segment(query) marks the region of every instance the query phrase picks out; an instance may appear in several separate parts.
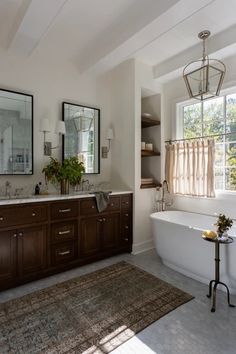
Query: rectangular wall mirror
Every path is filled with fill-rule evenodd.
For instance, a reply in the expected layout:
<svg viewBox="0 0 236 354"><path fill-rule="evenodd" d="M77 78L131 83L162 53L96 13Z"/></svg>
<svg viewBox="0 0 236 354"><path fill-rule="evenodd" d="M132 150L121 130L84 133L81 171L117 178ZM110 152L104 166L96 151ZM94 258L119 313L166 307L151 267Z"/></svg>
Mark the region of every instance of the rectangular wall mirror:
<svg viewBox="0 0 236 354"><path fill-rule="evenodd" d="M33 175L33 97L34 96L22 93L0 89L0 175Z"/></svg>
<svg viewBox="0 0 236 354"><path fill-rule="evenodd" d="M62 106L63 120L65 121L66 133L63 137L63 159L72 156L76 156L84 163L85 169L85 173L90 174L96 174L100 173L100 109L80 105L63 102Z"/></svg>

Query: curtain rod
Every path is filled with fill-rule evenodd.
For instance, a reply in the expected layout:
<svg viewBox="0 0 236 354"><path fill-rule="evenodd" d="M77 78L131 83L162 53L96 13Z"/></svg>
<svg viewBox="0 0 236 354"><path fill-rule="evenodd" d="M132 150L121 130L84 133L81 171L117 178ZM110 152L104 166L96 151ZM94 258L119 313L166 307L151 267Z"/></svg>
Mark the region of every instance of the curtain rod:
<svg viewBox="0 0 236 354"><path fill-rule="evenodd" d="M172 139L174 140L170 139L165 141L165 143L169 143L170 144L173 142L183 141L199 139L209 138L222 136L226 136L235 134L236 136L236 132L232 132L230 133L226 133L210 135L195 137L191 138L177 139Z"/></svg>

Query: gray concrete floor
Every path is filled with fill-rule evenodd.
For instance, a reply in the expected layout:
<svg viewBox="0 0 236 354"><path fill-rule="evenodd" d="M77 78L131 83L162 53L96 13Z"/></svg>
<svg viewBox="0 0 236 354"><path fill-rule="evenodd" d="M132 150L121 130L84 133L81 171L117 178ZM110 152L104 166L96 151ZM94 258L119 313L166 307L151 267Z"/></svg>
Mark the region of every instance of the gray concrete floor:
<svg viewBox="0 0 236 354"><path fill-rule="evenodd" d="M170 269L162 264L155 251L153 250L135 256L127 254L114 257L104 260L34 282L0 293L0 303L55 284L79 275L85 274L122 260L125 260L137 266L195 296L195 299L181 306L154 323L148 327L112 352L115 354L149 354L153 353L164 354L236 354L236 308L228 308L226 301L226 294L220 291L217 292L217 308L215 313L210 312L211 305L210 300L205 296L208 290L207 286ZM232 296L232 302L236 305L236 296Z"/></svg>

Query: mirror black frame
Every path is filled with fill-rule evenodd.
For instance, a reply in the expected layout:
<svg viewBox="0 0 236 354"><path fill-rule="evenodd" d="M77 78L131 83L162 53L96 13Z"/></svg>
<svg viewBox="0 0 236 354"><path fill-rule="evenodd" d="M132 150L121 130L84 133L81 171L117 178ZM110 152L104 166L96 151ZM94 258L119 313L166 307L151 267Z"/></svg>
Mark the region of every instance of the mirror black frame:
<svg viewBox="0 0 236 354"><path fill-rule="evenodd" d="M65 121L65 105L68 104L74 106L82 107L84 108L93 109L98 111L98 132L97 141L98 153L98 157L97 155L98 160L97 164L98 168L97 172L84 173L84 175L96 175L100 174L100 109L96 107L93 107L79 104L66 101L63 101L62 104L62 121ZM65 147L65 138L63 134L62 139L62 161L64 161L65 157L64 151Z"/></svg>
<svg viewBox="0 0 236 354"><path fill-rule="evenodd" d="M0 88L0 91L2 91L20 95L25 96L29 96L31 99L31 142L32 140L31 149L32 162L31 167L32 165L31 172L29 173L1 173L0 171L0 176L30 176L34 174L34 96L31 94L16 91Z"/></svg>

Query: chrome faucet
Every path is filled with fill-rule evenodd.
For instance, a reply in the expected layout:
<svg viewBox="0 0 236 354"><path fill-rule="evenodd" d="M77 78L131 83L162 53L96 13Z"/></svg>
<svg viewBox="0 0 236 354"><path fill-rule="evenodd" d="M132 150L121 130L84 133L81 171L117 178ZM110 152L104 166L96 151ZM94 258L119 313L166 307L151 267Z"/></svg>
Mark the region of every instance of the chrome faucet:
<svg viewBox="0 0 236 354"><path fill-rule="evenodd" d="M165 211L166 209L165 193L166 192L168 193L169 192L169 188L167 180L164 180L162 184L162 201L161 199L162 204L161 202L162 211Z"/></svg>
<svg viewBox="0 0 236 354"><path fill-rule="evenodd" d="M81 187L82 191L86 191L89 190L89 181L87 178L86 180L82 180L81 185ZM87 186L88 187L84 187L85 183Z"/></svg>
<svg viewBox="0 0 236 354"><path fill-rule="evenodd" d="M161 206L161 211L165 211L166 209L166 204L165 195L166 191L167 193L169 192L169 188L167 180L164 180L162 183L162 190L161 199L157 200L157 201Z"/></svg>
<svg viewBox="0 0 236 354"><path fill-rule="evenodd" d="M5 184L5 195L6 197L10 197L11 183L8 181L6 181Z"/></svg>

